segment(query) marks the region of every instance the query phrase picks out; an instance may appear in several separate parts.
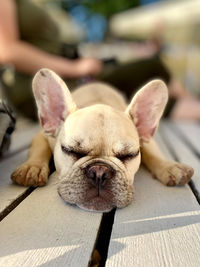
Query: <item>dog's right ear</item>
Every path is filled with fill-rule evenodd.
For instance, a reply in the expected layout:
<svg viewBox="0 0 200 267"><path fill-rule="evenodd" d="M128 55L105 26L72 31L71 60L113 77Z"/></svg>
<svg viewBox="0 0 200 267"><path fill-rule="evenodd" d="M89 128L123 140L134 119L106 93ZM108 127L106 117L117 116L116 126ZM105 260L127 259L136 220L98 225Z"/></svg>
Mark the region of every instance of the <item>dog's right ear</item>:
<svg viewBox="0 0 200 267"><path fill-rule="evenodd" d="M48 69L40 69L36 74L33 80L32 87L38 110L39 118L42 126L46 134L54 136L57 134L60 127L65 120L67 116L71 113L76 110L76 106L66 85L62 79L52 71Z"/></svg>

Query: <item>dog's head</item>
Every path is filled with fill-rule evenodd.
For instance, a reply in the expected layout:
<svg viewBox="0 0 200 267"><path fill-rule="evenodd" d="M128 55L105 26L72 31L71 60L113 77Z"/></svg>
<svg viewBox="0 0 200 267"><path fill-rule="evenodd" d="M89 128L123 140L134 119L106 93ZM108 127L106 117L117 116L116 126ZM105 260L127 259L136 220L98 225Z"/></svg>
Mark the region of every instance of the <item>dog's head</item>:
<svg viewBox="0 0 200 267"><path fill-rule="evenodd" d="M139 167L141 159L140 150L141 142L147 142L153 135L156 129L168 98L167 89L165 85L162 81L156 80L149 83L145 86L135 95L130 104L124 112L117 110L105 105L95 105L80 109L77 108L66 85L56 74L49 70L43 69L37 73L33 81L33 90L38 108L39 117L45 133L54 136L56 139L54 154L55 165L59 178L58 192L65 201L79 206L84 209L100 211L108 211L115 207L124 207L132 201L133 195L133 184L134 176Z"/></svg>

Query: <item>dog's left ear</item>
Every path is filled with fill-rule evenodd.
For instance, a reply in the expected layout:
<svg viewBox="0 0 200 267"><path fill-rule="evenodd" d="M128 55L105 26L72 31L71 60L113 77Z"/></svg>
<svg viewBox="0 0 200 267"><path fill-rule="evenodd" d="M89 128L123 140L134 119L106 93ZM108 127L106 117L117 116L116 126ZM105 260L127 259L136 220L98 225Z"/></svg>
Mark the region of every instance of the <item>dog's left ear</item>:
<svg viewBox="0 0 200 267"><path fill-rule="evenodd" d="M132 119L134 123L137 128L140 138L143 141L148 142L153 135L159 123L159 121L162 115L168 99L168 90L164 82L160 80L153 80L147 84L141 89L136 93L126 111Z"/></svg>
<svg viewBox="0 0 200 267"><path fill-rule="evenodd" d="M76 110L76 106L66 85L62 79L52 71L48 69L40 69L36 74L33 80L32 85L33 91L37 106L39 118L42 126L46 134L55 136L60 128L60 127L65 120L69 114Z"/></svg>

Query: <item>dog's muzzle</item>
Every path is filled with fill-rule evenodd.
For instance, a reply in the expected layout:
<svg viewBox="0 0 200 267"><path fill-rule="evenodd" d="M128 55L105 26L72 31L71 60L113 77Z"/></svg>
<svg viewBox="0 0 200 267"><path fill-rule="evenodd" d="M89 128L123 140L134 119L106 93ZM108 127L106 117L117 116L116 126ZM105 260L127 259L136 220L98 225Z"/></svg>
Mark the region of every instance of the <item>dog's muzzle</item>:
<svg viewBox="0 0 200 267"><path fill-rule="evenodd" d="M60 178L58 189L60 195L67 203L75 204L81 208L88 210L106 212L111 210L112 208L117 207L121 208L126 206L132 201L133 195L133 186L129 184L126 175L126 170L119 167L113 162L111 161L108 163L100 159L94 159L94 158L84 162L77 161L74 165L70 172Z"/></svg>

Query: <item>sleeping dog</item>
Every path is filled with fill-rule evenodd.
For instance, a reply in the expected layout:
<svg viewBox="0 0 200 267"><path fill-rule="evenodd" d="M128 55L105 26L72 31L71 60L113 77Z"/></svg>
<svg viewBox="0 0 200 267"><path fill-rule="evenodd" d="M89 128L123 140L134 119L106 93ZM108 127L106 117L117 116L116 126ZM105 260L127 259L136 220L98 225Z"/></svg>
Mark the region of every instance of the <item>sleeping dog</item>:
<svg viewBox="0 0 200 267"><path fill-rule="evenodd" d="M39 117L43 131L37 134L33 140L30 150L28 160L12 174L12 180L16 183L27 186L42 186L47 183L49 171L49 161L53 152L57 175L59 178L58 191L61 197L67 202L88 210L103 211L108 211L115 207L122 208L128 205L133 200L133 186L134 176L140 166L141 160L158 180L167 186L182 185L187 183L193 174L193 169L186 165L165 159L158 146L152 138L157 128L168 98L168 90L165 84L159 80L152 80L136 93L128 106L117 90L106 84L98 82L86 84L78 88L71 94L65 83L53 72L47 69L42 69L35 76L33 80L33 91L37 105Z"/></svg>

